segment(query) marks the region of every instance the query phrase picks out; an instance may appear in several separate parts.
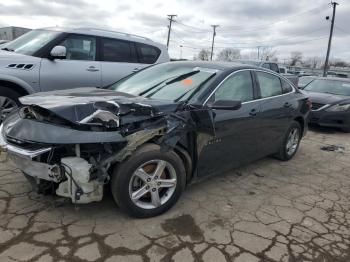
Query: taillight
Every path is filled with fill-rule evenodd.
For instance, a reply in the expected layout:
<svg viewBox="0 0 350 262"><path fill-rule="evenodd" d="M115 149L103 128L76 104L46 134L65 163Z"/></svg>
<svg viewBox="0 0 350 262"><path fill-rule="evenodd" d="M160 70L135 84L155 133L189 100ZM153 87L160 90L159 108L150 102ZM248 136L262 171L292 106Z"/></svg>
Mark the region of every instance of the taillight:
<svg viewBox="0 0 350 262"><path fill-rule="evenodd" d="M310 111L312 108L312 103L310 99L307 99L307 102L306 102L309 108Z"/></svg>

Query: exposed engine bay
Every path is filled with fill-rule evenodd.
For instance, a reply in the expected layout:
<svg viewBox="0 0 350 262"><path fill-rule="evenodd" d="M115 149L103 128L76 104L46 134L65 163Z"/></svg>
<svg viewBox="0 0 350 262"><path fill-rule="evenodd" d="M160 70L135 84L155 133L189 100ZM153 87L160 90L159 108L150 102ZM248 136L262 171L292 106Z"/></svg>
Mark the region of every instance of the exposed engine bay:
<svg viewBox="0 0 350 262"><path fill-rule="evenodd" d="M73 90L42 93L38 96L34 95L21 98L22 107L8 117L1 127L0 132L0 147L7 152L10 159L27 177L39 193L54 188L55 193L60 196L70 198L73 203L88 203L101 200L103 196L104 185L109 182L113 167L120 162L125 161L141 145L150 141L161 146L163 150L173 149L180 143L186 143L186 137L190 132L199 131L206 133L210 136L214 135L213 118L211 109L206 108L189 106L185 104L166 101L146 99L112 91L92 88L82 88ZM204 123L197 119L208 119Z"/></svg>

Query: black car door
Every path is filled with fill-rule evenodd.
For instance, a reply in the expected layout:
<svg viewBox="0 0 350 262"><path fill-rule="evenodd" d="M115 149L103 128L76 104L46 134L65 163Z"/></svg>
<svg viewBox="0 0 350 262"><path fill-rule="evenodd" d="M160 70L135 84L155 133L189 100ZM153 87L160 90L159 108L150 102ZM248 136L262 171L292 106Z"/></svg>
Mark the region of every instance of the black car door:
<svg viewBox="0 0 350 262"><path fill-rule="evenodd" d="M207 100L206 104L209 106L219 100L240 100L242 104L241 108L237 110L214 110L214 120L216 136L209 140L204 140L206 135L198 134L198 175L203 176L222 172L250 161L257 157L259 149L258 143L260 130L260 124L258 120L258 116L260 111L259 102L254 101L255 95L253 78L250 70L242 70L232 74L223 81L211 95ZM204 145L202 141L207 141Z"/></svg>
<svg viewBox="0 0 350 262"><path fill-rule="evenodd" d="M256 71L255 73L259 88L260 96L261 113L260 116L262 132L261 131L260 138L262 139L263 145L261 150L265 152L265 155L275 153L278 149L287 129L290 125L293 114L294 107L296 106L291 97L293 89L289 83L275 74L261 71Z"/></svg>

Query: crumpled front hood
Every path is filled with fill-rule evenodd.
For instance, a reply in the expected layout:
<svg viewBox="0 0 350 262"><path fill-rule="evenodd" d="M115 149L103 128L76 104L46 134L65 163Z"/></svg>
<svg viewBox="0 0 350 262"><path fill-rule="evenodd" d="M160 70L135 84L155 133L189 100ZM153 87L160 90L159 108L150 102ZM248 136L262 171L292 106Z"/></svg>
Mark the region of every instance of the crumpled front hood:
<svg viewBox="0 0 350 262"><path fill-rule="evenodd" d="M20 102L26 106L31 106L45 109L64 119L74 123L80 123L100 110L109 112L116 115L121 116L121 125L132 122L142 120L159 115L175 111L179 104L170 101L149 99L132 95L125 93L118 92L111 90L86 87L73 89L38 93L20 98Z"/></svg>

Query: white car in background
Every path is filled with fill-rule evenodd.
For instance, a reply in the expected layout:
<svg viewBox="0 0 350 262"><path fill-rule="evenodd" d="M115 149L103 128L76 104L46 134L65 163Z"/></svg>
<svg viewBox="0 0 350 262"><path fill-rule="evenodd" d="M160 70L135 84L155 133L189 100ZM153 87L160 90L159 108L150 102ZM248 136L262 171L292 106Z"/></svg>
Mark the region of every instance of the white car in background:
<svg viewBox="0 0 350 262"><path fill-rule="evenodd" d="M161 63L169 61L169 56L166 46L155 42L147 38L129 34L105 30L89 28L69 29L56 27L33 30L10 42L0 46L0 122L19 104L18 97L41 91L48 91L81 87L101 87L109 85L124 77L152 64Z"/></svg>

